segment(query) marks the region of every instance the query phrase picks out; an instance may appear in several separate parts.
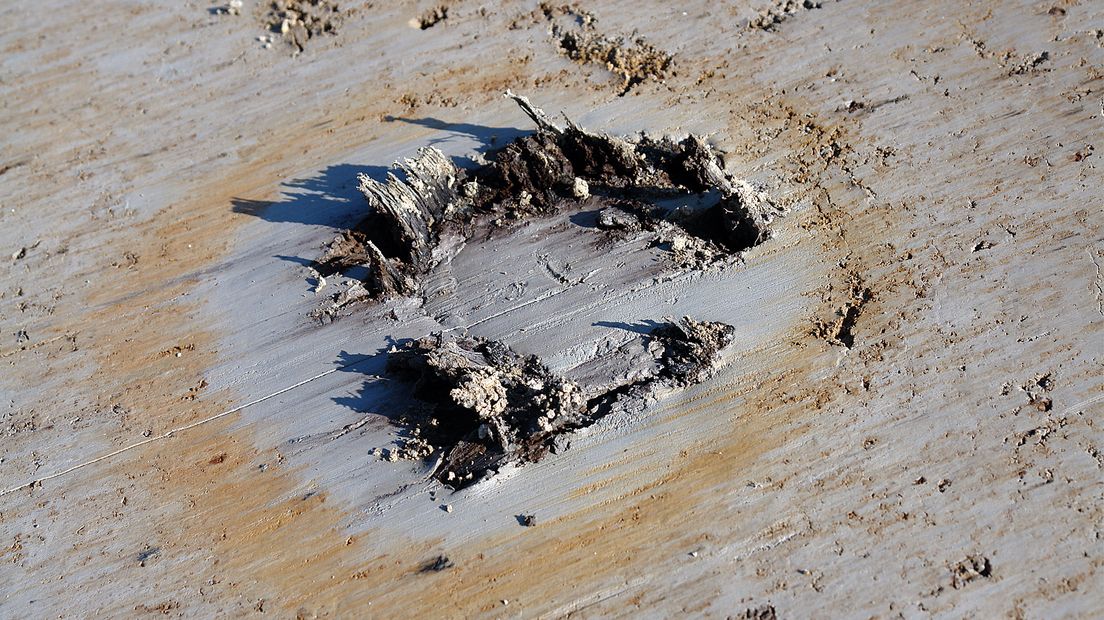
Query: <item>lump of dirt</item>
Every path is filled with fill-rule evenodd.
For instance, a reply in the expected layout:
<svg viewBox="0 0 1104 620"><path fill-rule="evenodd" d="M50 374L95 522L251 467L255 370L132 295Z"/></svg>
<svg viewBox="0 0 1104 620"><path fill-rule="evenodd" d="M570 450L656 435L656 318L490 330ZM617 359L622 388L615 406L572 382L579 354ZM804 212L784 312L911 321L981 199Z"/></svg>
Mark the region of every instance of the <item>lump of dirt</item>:
<svg viewBox="0 0 1104 620"><path fill-rule="evenodd" d="M230 0L227 4L214 7L208 9L208 13L215 15L239 15L243 4L242 0Z"/></svg>
<svg viewBox="0 0 1104 620"><path fill-rule="evenodd" d="M281 35L298 52L302 52L310 39L323 34L336 34L343 18L343 14L337 3L331 0L273 0L263 19L268 29Z"/></svg>
<svg viewBox="0 0 1104 620"><path fill-rule="evenodd" d="M435 148L423 148L417 157L397 164L403 178L393 173L382 183L361 174L359 187L370 207L369 215L353 229L337 237L313 267L324 277L355 266L365 268L364 286L373 300L420 294L420 283L432 269L451 260L463 243L482 229L487 235L528 219L595 206L608 209L599 226L608 231L648 231L654 235L654 245L670 251L679 266L701 269L721 262L768 239L770 221L777 212L766 194L724 172L724 158L699 136L691 135L683 139L642 137L624 138L589 132L568 120L565 129L555 125L525 98L506 92L537 125L537 133L516 139L491 156L488 164L473 170L460 169ZM702 210L658 208L658 200L708 194L718 197L716 203ZM332 299L323 313L331 317L343 308Z"/></svg>
<svg viewBox="0 0 1104 620"><path fill-rule="evenodd" d="M659 381L668 386L680 388L699 383L710 377L716 369L720 351L734 342L735 328L727 324L716 322L696 321L687 316L678 322L668 319L666 323L652 331L651 337L657 344L661 370L658 376Z"/></svg>
<svg viewBox="0 0 1104 620"><path fill-rule="evenodd" d="M757 29L765 31L773 31L782 23L800 11L821 8L821 2L810 0L775 0L773 4L760 12L758 16L750 20L748 26L752 29Z"/></svg>
<svg viewBox="0 0 1104 620"><path fill-rule="evenodd" d="M973 581L980 578L984 578L989 579L992 575L992 569L990 561L987 557L976 555L970 555L951 567L952 579L952 588L959 589Z"/></svg>
<svg viewBox="0 0 1104 620"><path fill-rule="evenodd" d="M448 6L440 5L425 12L418 17L410 21L411 26L419 28L421 30L426 30L447 19L449 10Z"/></svg>
<svg viewBox="0 0 1104 620"><path fill-rule="evenodd" d="M673 63L673 55L655 47L640 37L630 41L622 37L609 37L594 31L592 27L586 26L575 29L566 29L554 24L551 33L562 54L580 64L594 64L602 66L622 79L620 95L625 95L635 86L649 79L660 81L667 77Z"/></svg>
<svg viewBox="0 0 1104 620"><path fill-rule="evenodd" d="M660 391L681 388L703 381L711 375L719 363L721 350L733 341L735 328L721 323L701 322L686 317L677 323L669 320L647 335L649 352L655 357L656 368L650 375L627 384L592 389L552 373L536 356L522 356L500 342L472 336L450 336L440 333L391 349L387 373L412 384L412 396L418 401L402 418L420 449L410 458L425 458L436 452L441 456L434 476L443 483L459 489L492 475L503 465L536 462L557 446L557 438L591 425L611 412L654 399Z"/></svg>

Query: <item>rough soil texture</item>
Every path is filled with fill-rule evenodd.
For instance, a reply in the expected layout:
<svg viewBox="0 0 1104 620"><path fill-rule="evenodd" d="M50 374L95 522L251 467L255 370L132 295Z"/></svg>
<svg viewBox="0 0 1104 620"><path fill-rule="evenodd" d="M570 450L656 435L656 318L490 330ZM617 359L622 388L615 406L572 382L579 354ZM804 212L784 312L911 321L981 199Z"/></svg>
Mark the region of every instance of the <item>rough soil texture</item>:
<svg viewBox="0 0 1104 620"><path fill-rule="evenodd" d="M266 2L243 2L237 15L208 11L230 2L26 1L0 37L0 412L0 617L563 617L927 617L1096 618L1104 606L1104 387L1104 230L1099 197L1104 57L1104 7L1098 2L823 2L816 10L770 0L664 3L581 2L550 20L536 1L450 2L447 19L424 31L408 22L437 4L349 3L337 35L312 37L300 55L264 48ZM335 236L355 228L366 215L357 173L385 184L387 167L429 145L469 172L533 128L501 94L509 89L612 136L699 134L724 157L724 172L765 191L787 214L771 223L772 238L711 269L672 269L673 253L616 204L561 211L469 236L451 259L428 272L418 296L359 304L349 317L322 326L309 316L330 293L364 281L355 264L323 286L308 268ZM386 372L390 346L442 332L493 341L596 393L647 378L657 362L645 339L667 314L732 325L736 334L710 379L610 413L569 435L570 448L453 492L432 475L436 460L382 459L368 453L403 449L410 388ZM603 65L575 63L550 38L551 21L583 20L588 13L606 36L640 37L675 56L676 70L619 94L621 80ZM679 196L680 206L709 207L709 194ZM782 7L766 30L753 25L770 7Z"/></svg>

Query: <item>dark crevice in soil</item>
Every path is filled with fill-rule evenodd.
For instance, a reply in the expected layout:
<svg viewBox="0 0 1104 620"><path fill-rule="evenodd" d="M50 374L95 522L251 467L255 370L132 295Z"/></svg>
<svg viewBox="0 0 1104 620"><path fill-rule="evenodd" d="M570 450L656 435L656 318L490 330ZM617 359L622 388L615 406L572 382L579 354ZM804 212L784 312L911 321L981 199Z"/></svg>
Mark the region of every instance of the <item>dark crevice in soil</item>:
<svg viewBox="0 0 1104 620"><path fill-rule="evenodd" d="M720 351L733 342L735 329L723 323L699 322L687 317L678 322L667 321L643 336L648 351L656 361L652 374L623 385L592 390L551 372L536 356L521 356L500 342L472 336L436 334L392 349L388 362L388 374L411 384L412 405L403 420L411 436L397 455L408 458L440 457L434 475L440 482L459 489L492 475L504 465L535 462L563 445L560 439L618 410L636 410L665 390L684 388L710 377L718 365Z"/></svg>
<svg viewBox="0 0 1104 620"><path fill-rule="evenodd" d="M360 188L370 207L369 213L359 225L337 237L314 267L323 276L358 266L363 272L362 285L337 293L317 314L322 318L332 318L346 305L357 301L419 295L423 278L439 264L449 261L462 244L479 232L492 236L530 219L594 208L610 210L599 220L599 228L615 233L648 231L654 234L656 245L670 252L679 266L699 269L718 263L769 238L768 226L776 210L766 195L725 172L723 157L701 137L692 135L682 139L648 137L622 138L586 131L569 120L566 127L558 127L525 98L507 93L537 125L536 133L520 137L490 155L488 163L473 170L461 169L435 148L422 148L417 157L397 164L402 177L390 172L384 183L360 174ZM655 204L663 198L697 195L713 195L715 203L704 209L662 209Z"/></svg>
<svg viewBox="0 0 1104 620"><path fill-rule="evenodd" d="M835 336L835 340L840 344L848 348L853 347L855 340L853 329L864 306L870 299L872 295L869 289L864 288L858 292L852 300L845 308L838 325Z"/></svg>

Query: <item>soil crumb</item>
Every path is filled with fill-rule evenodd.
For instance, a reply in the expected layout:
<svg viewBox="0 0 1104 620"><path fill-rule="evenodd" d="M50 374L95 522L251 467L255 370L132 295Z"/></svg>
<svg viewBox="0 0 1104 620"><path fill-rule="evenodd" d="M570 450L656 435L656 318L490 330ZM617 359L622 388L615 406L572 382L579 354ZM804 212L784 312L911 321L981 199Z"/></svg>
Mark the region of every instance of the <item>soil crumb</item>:
<svg viewBox="0 0 1104 620"><path fill-rule="evenodd" d="M596 23L597 17L593 12L583 9L576 4L558 3L545 1L540 3L537 8L515 17L508 27L512 30L521 29L567 17L579 26L589 27Z"/></svg>
<svg viewBox="0 0 1104 620"><path fill-rule="evenodd" d="M411 20L411 25L422 30L426 30L447 19L449 10L448 6L440 5L428 10L416 18Z"/></svg>
<svg viewBox="0 0 1104 620"><path fill-rule="evenodd" d="M490 236L533 218L588 209L604 210L598 226L609 235L646 231L654 236L654 245L669 253L679 267L700 269L722 263L769 238L769 224L778 212L766 194L725 172L723 157L700 136L691 135L679 140L646 136L624 138L590 132L568 120L565 128L554 124L525 98L506 92L537 125L537 133L518 138L490 156L488 164L473 170L461 169L434 147L422 148L416 158L397 163L398 174L390 173L384 183L359 174L359 187L369 206L368 215L356 226L336 237L312 267L323 277L359 266L362 285L334 293L315 314L323 320L331 319L353 302L419 295L422 279L440 264L449 262L465 241L480 233ZM716 201L706 208L663 208L656 205L661 200L707 196Z"/></svg>
<svg viewBox="0 0 1104 620"><path fill-rule="evenodd" d="M816 9L821 8L821 2L810 0L775 0L772 5L764 9L754 18L749 21L749 28L767 31L773 31L782 23L800 11Z"/></svg>
<svg viewBox="0 0 1104 620"><path fill-rule="evenodd" d="M1049 70L1042 66L1050 60L1050 55L1048 51L1042 51L1037 53L1025 55L1019 58L1019 62L1011 65L1008 69L1006 74L1008 77L1043 72ZM1005 57L1004 62L1011 62L1015 57L1010 54Z"/></svg>
<svg viewBox="0 0 1104 620"><path fill-rule="evenodd" d="M302 52L310 39L323 34L336 34L344 16L337 3L330 0L273 0L264 18L265 24L270 31L280 34L298 52Z"/></svg>
<svg viewBox="0 0 1104 620"><path fill-rule="evenodd" d="M227 4L209 8L208 12L213 15L240 15L243 4L242 0L230 0Z"/></svg>
<svg viewBox="0 0 1104 620"><path fill-rule="evenodd" d="M602 66L622 79L620 95L625 95L635 86L650 78L660 82L667 77L673 62L673 55L655 47L642 38L627 40L623 37L609 37L586 28L571 30L567 30L555 25L552 33L562 53L575 62L582 64L594 64Z"/></svg>
<svg viewBox="0 0 1104 620"><path fill-rule="evenodd" d="M662 393L698 383L711 376L719 364L721 350L733 342L735 329L723 323L702 322L686 317L678 322L668 320L646 336L648 352L656 359L653 371L643 378L620 385L589 388L551 372L536 356L522 356L501 342L473 336L440 333L393 348L388 361L387 374L412 384L413 405L401 420L410 430L408 459L440 455L434 477L457 490L490 476L507 463L518 465L537 461L563 444L557 440L618 410L638 410ZM408 452L405 446L393 455Z"/></svg>
<svg viewBox="0 0 1104 620"><path fill-rule="evenodd" d="M990 578L992 574L992 570L990 562L988 558L976 555L970 555L951 567L952 579L952 588L959 589L973 581L980 578Z"/></svg>

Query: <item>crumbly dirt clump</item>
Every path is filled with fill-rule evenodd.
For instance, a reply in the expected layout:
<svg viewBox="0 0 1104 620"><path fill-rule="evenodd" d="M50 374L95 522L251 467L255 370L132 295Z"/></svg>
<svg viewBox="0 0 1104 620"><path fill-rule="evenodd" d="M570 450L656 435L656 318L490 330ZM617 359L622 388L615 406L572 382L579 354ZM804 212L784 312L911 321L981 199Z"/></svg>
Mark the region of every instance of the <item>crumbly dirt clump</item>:
<svg viewBox="0 0 1104 620"><path fill-rule="evenodd" d="M446 5L439 5L424 12L410 22L411 26L419 28L421 30L426 30L444 21L448 18L449 7Z"/></svg>
<svg viewBox="0 0 1104 620"><path fill-rule="evenodd" d="M575 62L602 66L622 79L620 95L628 93L633 87L649 79L660 81L667 77L673 63L673 55L659 49L640 37L630 40L623 37L609 37L586 27L579 29L565 29L558 26L552 27L552 35L563 54Z"/></svg>
<svg viewBox="0 0 1104 620"><path fill-rule="evenodd" d="M283 36L285 40L299 52L303 51L310 39L323 34L336 34L343 18L343 14L337 2L330 0L273 0L265 16L265 23L270 30Z"/></svg>
<svg viewBox="0 0 1104 620"><path fill-rule="evenodd" d="M992 568L989 558L978 555L969 555L962 560L951 567L951 584L953 588L960 589L974 581L980 579L989 579L992 575Z"/></svg>
<svg viewBox="0 0 1104 620"><path fill-rule="evenodd" d="M631 383L595 391L551 372L536 356L522 356L500 342L477 337L437 334L391 349L387 373L412 384L412 395L416 400L402 420L410 429L409 445L388 453L388 458L424 458L437 453L440 461L434 476L444 483L459 489L491 475L505 464L535 462L557 447L557 438L584 427L625 405L655 398L659 391L685 387L708 378L718 365L720 351L733 341L734 329L722 323L700 322L685 317L681 322L669 322L658 327L648 336L650 353L655 356L656 370L649 376Z"/></svg>
<svg viewBox="0 0 1104 620"><path fill-rule="evenodd" d="M516 139L491 156L488 164L474 170L462 170L435 148L423 148L417 157L397 164L403 176L390 173L384 183L360 174L359 188L367 200L370 214L355 227L337 237L313 267L324 277L354 266L364 267L363 286L368 295L354 295L355 299L381 299L418 295L421 280L439 264L449 261L463 242L481 229L490 234L528 219L596 207L610 209L602 227L609 232L647 230L655 235L655 244L671 253L681 267L702 268L725 260L768 239L769 224L776 211L766 195L725 172L723 158L703 139L693 134L680 140L642 136L630 139L589 132L568 120L566 128L557 126L525 98L508 93L537 125L537 133ZM708 194L716 196L716 203L708 208L669 210L655 206L658 200ZM342 308L330 301L320 314L331 316Z"/></svg>
<svg viewBox="0 0 1104 620"><path fill-rule="evenodd" d="M770 31L776 30L780 24L801 11L821 8L822 2L811 0L774 0L772 5L764 9L754 18L749 21L749 28Z"/></svg>
<svg viewBox="0 0 1104 620"><path fill-rule="evenodd" d="M621 79L619 95L624 96L634 87L648 80L661 81L673 73L675 56L654 46L641 37L610 36L599 31L596 14L575 4L543 2L536 9L515 21L510 28L518 28L542 22L548 23L549 35L561 54L580 64L598 65Z"/></svg>

